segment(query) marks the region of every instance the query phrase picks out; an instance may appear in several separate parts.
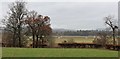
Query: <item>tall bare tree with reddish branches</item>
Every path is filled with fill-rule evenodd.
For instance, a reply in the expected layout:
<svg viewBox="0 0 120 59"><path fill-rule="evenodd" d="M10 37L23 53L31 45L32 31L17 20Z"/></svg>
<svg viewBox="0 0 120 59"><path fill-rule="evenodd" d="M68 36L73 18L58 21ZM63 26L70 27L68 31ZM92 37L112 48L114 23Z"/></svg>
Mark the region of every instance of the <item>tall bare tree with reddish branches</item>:
<svg viewBox="0 0 120 59"><path fill-rule="evenodd" d="M33 48L37 47L35 48L39 47L40 44L39 44L41 40L41 47L43 43L44 45L44 38L48 36L52 33L52 30L50 26L50 18L47 16L37 15L37 12L33 11L32 11L29 13L28 14L26 22L25 20L26 24L28 24L28 26L31 30L33 39Z"/></svg>

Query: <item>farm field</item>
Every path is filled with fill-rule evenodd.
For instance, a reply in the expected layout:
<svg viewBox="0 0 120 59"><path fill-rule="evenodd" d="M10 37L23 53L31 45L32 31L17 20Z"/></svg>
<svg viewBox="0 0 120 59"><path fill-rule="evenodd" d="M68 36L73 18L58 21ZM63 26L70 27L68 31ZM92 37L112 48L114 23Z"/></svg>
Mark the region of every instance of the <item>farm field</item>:
<svg viewBox="0 0 120 59"><path fill-rule="evenodd" d="M51 43L53 47L59 47L58 44L59 43L63 43L65 41L69 43L93 43L94 37L95 36L62 36L58 37L55 37L53 38Z"/></svg>
<svg viewBox="0 0 120 59"><path fill-rule="evenodd" d="M65 40L69 42L84 43L92 43L95 38L95 36L62 36L58 37L54 37L53 41L54 39L56 42L60 42ZM116 36L116 41L118 41L118 38ZM109 40L112 40L112 38L109 38Z"/></svg>
<svg viewBox="0 0 120 59"><path fill-rule="evenodd" d="M80 43L80 42L84 43L85 42L92 43L92 42L94 38L94 36L63 36L61 37L55 37L55 40L58 40L55 42L60 42L65 40L69 42L75 42Z"/></svg>
<svg viewBox="0 0 120 59"><path fill-rule="evenodd" d="M2 57L118 57L118 51L107 50L101 49L92 49L88 48L90 49L86 48L3 48L2 51Z"/></svg>
<svg viewBox="0 0 120 59"><path fill-rule="evenodd" d="M57 37L53 37L55 38L51 40L53 41L51 42L54 47L58 47L57 43L58 44L59 43L63 43L65 41L69 43L93 43L93 41L95 37L93 36L61 36ZM109 38L108 42L109 40L109 43L113 44L112 43L112 38ZM116 41L118 40L116 37ZM119 44L118 43L118 42L115 43Z"/></svg>

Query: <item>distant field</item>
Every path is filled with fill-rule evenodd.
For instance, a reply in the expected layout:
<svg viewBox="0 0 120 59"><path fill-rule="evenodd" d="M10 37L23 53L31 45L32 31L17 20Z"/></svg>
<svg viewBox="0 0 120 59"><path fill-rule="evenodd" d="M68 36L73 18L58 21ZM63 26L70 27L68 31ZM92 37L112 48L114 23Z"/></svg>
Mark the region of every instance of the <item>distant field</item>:
<svg viewBox="0 0 120 59"><path fill-rule="evenodd" d="M59 46L56 44L61 43L65 41L69 43L74 43L72 42L77 43L93 43L94 37L95 36L57 36L59 37L54 37L53 41L52 39L52 43L55 47ZM113 41L112 43L112 38L109 38L108 42L109 40L109 44L110 42L112 45ZM116 41L118 41L118 38L116 38ZM117 44L119 43L117 42L116 42Z"/></svg>
<svg viewBox="0 0 120 59"><path fill-rule="evenodd" d="M55 37L56 42L63 42L65 40L68 42L79 42L77 43L84 42L92 42L94 38L93 36L87 36L89 37L85 36L64 36L62 37Z"/></svg>
<svg viewBox="0 0 120 59"><path fill-rule="evenodd" d="M119 52L110 50L96 49L89 49L83 48L85 49L79 48L3 48L2 51L2 56L5 57L118 57L118 53Z"/></svg>
<svg viewBox="0 0 120 59"><path fill-rule="evenodd" d="M54 37L54 39L52 41L52 45L56 47L59 46L56 44L64 42L65 41L69 43L74 43L72 42L77 43L92 43L94 39L94 37L92 36L62 36L58 37Z"/></svg>

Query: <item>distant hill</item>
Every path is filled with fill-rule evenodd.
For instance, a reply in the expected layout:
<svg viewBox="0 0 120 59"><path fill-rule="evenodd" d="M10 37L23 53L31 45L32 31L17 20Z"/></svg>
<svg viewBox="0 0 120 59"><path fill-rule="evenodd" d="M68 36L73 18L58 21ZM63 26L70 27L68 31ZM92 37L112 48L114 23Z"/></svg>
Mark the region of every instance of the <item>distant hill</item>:
<svg viewBox="0 0 120 59"><path fill-rule="evenodd" d="M61 32L70 31L76 31L74 30L66 29L58 28L60 29L56 28L58 29L52 29L53 33L59 32L57 33Z"/></svg>

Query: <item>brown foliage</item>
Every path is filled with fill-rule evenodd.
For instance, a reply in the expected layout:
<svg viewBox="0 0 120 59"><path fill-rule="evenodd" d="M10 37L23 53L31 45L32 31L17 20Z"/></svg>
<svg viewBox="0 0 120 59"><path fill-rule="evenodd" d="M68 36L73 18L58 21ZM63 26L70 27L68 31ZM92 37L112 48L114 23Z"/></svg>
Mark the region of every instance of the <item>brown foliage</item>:
<svg viewBox="0 0 120 59"><path fill-rule="evenodd" d="M50 26L50 18L47 16L37 15L35 11L32 11L32 16L27 15L29 16L27 16L27 20L25 20L25 23L28 24L29 28L30 27L32 33L33 39L33 49L34 47L38 47L39 40L40 42L42 39L42 43L41 41L42 45L44 42L43 42L45 37L49 36L52 32L52 28ZM37 17L36 18L36 16L37 16Z"/></svg>

